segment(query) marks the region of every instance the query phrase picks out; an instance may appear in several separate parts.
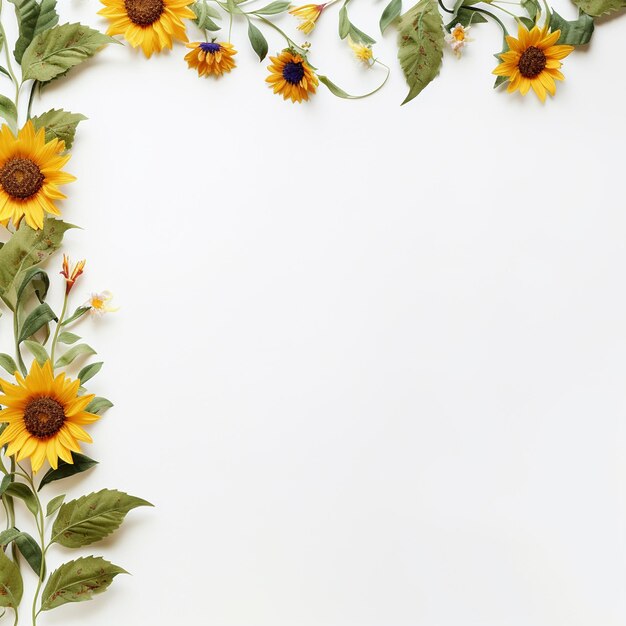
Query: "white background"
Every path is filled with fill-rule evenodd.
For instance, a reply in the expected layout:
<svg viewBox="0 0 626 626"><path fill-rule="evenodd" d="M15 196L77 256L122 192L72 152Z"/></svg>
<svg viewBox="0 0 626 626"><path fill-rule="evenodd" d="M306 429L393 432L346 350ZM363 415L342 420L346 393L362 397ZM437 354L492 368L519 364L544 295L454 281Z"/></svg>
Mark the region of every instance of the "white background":
<svg viewBox="0 0 626 626"><path fill-rule="evenodd" d="M92 430L95 442L84 451L102 462L95 471L65 485L71 495L113 486L152 500L158 508L134 510L115 537L79 554L101 554L132 571L90 604L64 607L40 618L41 625L121 624L243 626L605 626L626 624L625 518L626 218L624 211L624 16L601 23L588 50L578 51L565 60L566 81L551 102L493 91L491 71L502 40L495 24L473 27L473 42L460 62L446 51L441 76L407 107L391 29L375 50L394 70L388 86L374 98L346 103L323 89L306 105L286 104L264 85L266 70L250 50L242 22L234 25L238 68L220 81L200 79L183 63L184 47L148 61L127 47L112 47L46 92L34 112L61 107L86 114L67 169L78 177L62 207L64 218L85 228L67 233L67 251L88 261L74 303L105 287L114 291L120 312L80 328L107 364L90 389L117 404ZM334 8L312 35L314 64L350 92L368 91L382 78L382 71L361 69L337 38ZM62 19L105 28L95 1L61 0ZM384 2L353 2L352 20L373 34ZM57 547L49 553L51 568L77 554ZM279 38L267 31L272 52L283 47ZM575 9L561 1L559 12L572 19ZM294 33L295 20L287 16L280 24ZM53 280L59 300L62 278Z"/></svg>

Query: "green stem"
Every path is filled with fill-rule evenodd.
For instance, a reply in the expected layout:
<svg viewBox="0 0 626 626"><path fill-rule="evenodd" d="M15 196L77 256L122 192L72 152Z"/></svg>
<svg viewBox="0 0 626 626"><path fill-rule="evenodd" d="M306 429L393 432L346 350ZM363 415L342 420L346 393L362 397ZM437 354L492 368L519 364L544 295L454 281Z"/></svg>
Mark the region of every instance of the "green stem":
<svg viewBox="0 0 626 626"><path fill-rule="evenodd" d="M66 314L68 302L68 295L67 290L64 297L63 307L56 327L51 346L51 364L54 371L55 355L56 347L57 345L59 332Z"/></svg>
<svg viewBox="0 0 626 626"><path fill-rule="evenodd" d="M284 31L283 31L271 21L260 15L252 13L249 15L252 15L266 24L271 27L283 36L290 47L295 49L300 54L306 58L307 51L302 48L296 44L293 40L288 37Z"/></svg>
<svg viewBox="0 0 626 626"><path fill-rule="evenodd" d="M0 19L0 33L4 45L6 56L7 65L7 69L10 75L15 86L15 99L14 101L15 105L17 111L18 109L19 101L20 83L17 79L12 67L11 56L9 48L5 30ZM2 4L1 0L0 1L0 14L2 9Z"/></svg>
<svg viewBox="0 0 626 626"><path fill-rule="evenodd" d="M39 85L39 81L35 80L32 84L30 93L29 98L27 112L27 120L30 120L32 116L31 115L31 111L35 93Z"/></svg>
<svg viewBox="0 0 626 626"><path fill-rule="evenodd" d="M19 343L19 303L15 309L13 318L14 334L15 350L17 363L23 375L26 376L27 370L21 354Z"/></svg>

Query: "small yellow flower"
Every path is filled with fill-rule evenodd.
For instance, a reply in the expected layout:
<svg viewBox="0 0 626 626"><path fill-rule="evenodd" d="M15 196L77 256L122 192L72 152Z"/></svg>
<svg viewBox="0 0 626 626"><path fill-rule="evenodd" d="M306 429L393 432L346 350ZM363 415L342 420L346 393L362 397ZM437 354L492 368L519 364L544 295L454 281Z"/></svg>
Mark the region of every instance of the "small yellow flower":
<svg viewBox="0 0 626 626"><path fill-rule="evenodd" d="M307 34L309 34L314 28L317 20L327 4L307 4L298 7L294 7L289 10L290 14L295 16L301 20L300 24L297 28Z"/></svg>
<svg viewBox="0 0 626 626"><path fill-rule="evenodd" d="M92 293L85 306L91 307L91 312L99 316L102 316L107 313L116 312L120 308L108 306L113 297L113 294L107 290L99 293Z"/></svg>
<svg viewBox="0 0 626 626"><path fill-rule="evenodd" d="M189 68L197 70L199 76L210 75L221 76L226 72L230 72L236 65L232 57L237 53L232 44L228 43L208 42L194 42L186 45L192 50L184 57L188 64Z"/></svg>
<svg viewBox="0 0 626 626"><path fill-rule="evenodd" d="M373 63L373 51L371 46L363 44L364 43L354 42L350 36L348 36L348 43L350 47L353 51L356 59L368 66L371 66Z"/></svg>
<svg viewBox="0 0 626 626"><path fill-rule="evenodd" d="M289 49L285 49L276 57L270 57L272 64L268 66L270 74L266 79L276 94L281 94L285 100L290 99L294 102L308 101L310 94L314 94L319 83L318 78L302 56Z"/></svg>
<svg viewBox="0 0 626 626"><path fill-rule="evenodd" d="M464 47L473 40L467 36L467 34L471 28L470 26L465 27L458 22L451 31L446 35L445 40L450 46L455 55L460 58Z"/></svg>
<svg viewBox="0 0 626 626"><path fill-rule="evenodd" d="M558 70L562 65L561 61L573 51L574 47L570 45L556 45L561 33L560 30L550 32L548 27L539 28L535 26L530 31L520 24L518 30L518 39L511 36L505 37L510 50L499 55L502 62L492 73L498 76L505 76L509 81L507 91L512 92L518 89L522 95L526 95L531 87L542 102L546 100L546 92L555 95L556 91L555 80L564 80L564 75Z"/></svg>
<svg viewBox="0 0 626 626"><path fill-rule="evenodd" d="M69 294L73 286L78 278L83 272L86 260L82 260L75 264L73 268L70 270L71 261L69 257L64 254L61 274L66 278L66 294Z"/></svg>

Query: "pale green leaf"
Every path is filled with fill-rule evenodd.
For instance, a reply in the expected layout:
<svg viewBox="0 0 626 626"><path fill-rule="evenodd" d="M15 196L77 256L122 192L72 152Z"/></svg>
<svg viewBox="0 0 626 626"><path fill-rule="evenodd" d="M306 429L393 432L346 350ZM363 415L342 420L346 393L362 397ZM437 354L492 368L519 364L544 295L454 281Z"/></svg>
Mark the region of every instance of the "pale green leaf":
<svg viewBox="0 0 626 626"><path fill-rule="evenodd" d="M82 368L78 374L78 378L81 382L83 384L91 379L99 372L103 365L103 362L97 362L84 366L86 367Z"/></svg>
<svg viewBox="0 0 626 626"><path fill-rule="evenodd" d="M59 334L58 338L58 342L64 344L72 344L81 339L81 337L75 334L68 331L64 331Z"/></svg>
<svg viewBox="0 0 626 626"><path fill-rule="evenodd" d="M568 21L563 18L554 10L551 15L550 25L551 31L560 30L561 33L557 44L576 45L584 45L589 43L594 31L594 22L593 18L585 13L581 13L578 20Z"/></svg>
<svg viewBox="0 0 626 626"><path fill-rule="evenodd" d="M4 118L8 124L9 128L15 132L17 128L17 110L13 101L5 96L0 94L0 117Z"/></svg>
<svg viewBox="0 0 626 626"><path fill-rule="evenodd" d="M46 513L46 518L52 515L60 508L64 501L66 496L64 494L57 496L48 502Z"/></svg>
<svg viewBox="0 0 626 626"><path fill-rule="evenodd" d="M22 598L23 590L23 584L21 575L18 566L0 549L0 606L16 609L19 605Z"/></svg>
<svg viewBox="0 0 626 626"><path fill-rule="evenodd" d="M402 6L402 0L392 0L385 8L381 16L379 24L381 33L384 33L385 29L394 21L399 17L401 12Z"/></svg>
<svg viewBox="0 0 626 626"><path fill-rule="evenodd" d="M95 397L86 408L85 410L92 413L100 414L104 413L107 409L111 408L115 405L106 398L100 397Z"/></svg>
<svg viewBox="0 0 626 626"><path fill-rule="evenodd" d="M286 11L290 8L291 4L289 1L275 1L257 10L253 11L254 14L263 15L273 15L281 13Z"/></svg>
<svg viewBox="0 0 626 626"><path fill-rule="evenodd" d="M13 376L18 369L17 365L14 360L10 355L4 353L0 353L0 367L1 367L10 374Z"/></svg>
<svg viewBox="0 0 626 626"><path fill-rule="evenodd" d="M84 115L68 112L61 109L57 110L53 109L38 116L33 117L32 120L36 130L44 128L46 132L46 141L50 141L53 139L58 139L63 141L66 149L70 149L73 144L77 127L80 122L87 119Z"/></svg>
<svg viewBox="0 0 626 626"><path fill-rule="evenodd" d="M30 512L34 515L38 515L39 507L36 498L30 487L22 483L13 482L7 486L5 492L6 494L23 500Z"/></svg>
<svg viewBox="0 0 626 626"><path fill-rule="evenodd" d="M70 548L75 548L89 545L106 537L115 531L121 524L129 511L139 506L152 506L149 502L116 490L105 489L63 504L60 509L52 529L52 541Z"/></svg>
<svg viewBox="0 0 626 626"><path fill-rule="evenodd" d="M67 603L91 600L94 595L101 593L107 589L116 575L128 573L124 570L100 557L89 556L65 563L52 573L43 591L41 609L43 611L50 610Z"/></svg>
<svg viewBox="0 0 626 626"><path fill-rule="evenodd" d="M54 26L58 23L59 17L56 11L56 0L42 0L40 3L35 0L8 0L15 5L19 29L19 37L15 46L14 55L19 64L22 62L22 58L25 51L35 36L40 33Z"/></svg>
<svg viewBox="0 0 626 626"><path fill-rule="evenodd" d="M613 13L626 7L626 0L573 0L574 4L586 14L596 17L607 14Z"/></svg>
<svg viewBox="0 0 626 626"><path fill-rule="evenodd" d="M41 344L36 341L30 340L25 340L23 343L35 358L36 361L41 365L42 365L49 360L49 356L45 348Z"/></svg>
<svg viewBox="0 0 626 626"><path fill-rule="evenodd" d="M73 362L77 358L80 356L88 356L95 355L96 351L87 344L77 344L68 350L58 359L54 365L55 368L65 367Z"/></svg>

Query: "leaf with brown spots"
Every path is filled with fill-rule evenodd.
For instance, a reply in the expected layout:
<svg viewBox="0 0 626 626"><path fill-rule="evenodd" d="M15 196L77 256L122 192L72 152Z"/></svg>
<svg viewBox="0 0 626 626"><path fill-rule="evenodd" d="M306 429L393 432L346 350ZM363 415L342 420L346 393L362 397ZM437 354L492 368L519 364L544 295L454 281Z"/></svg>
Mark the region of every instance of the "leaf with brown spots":
<svg viewBox="0 0 626 626"><path fill-rule="evenodd" d="M118 529L129 511L140 506L152 506L149 502L116 490L104 489L100 491L63 504L60 508L52 529L52 541L70 548L76 548L92 544L106 537Z"/></svg>
<svg viewBox="0 0 626 626"><path fill-rule="evenodd" d="M112 582L114 577L120 574L128 573L123 569L99 557L90 556L65 563L52 573L43 591L41 609L43 611L50 610L67 603L91 600L94 595L104 592Z"/></svg>
<svg viewBox="0 0 626 626"><path fill-rule="evenodd" d="M0 550L0 606L5 607L17 608L22 598L23 590L23 584L21 575L18 566L6 556L3 550Z"/></svg>
<svg viewBox="0 0 626 626"><path fill-rule="evenodd" d="M399 32L398 43L398 57L409 88L409 92L402 104L407 103L418 95L438 74L442 63L444 39L442 19L438 9L437 0L420 0L417 4L401 16L398 27Z"/></svg>

